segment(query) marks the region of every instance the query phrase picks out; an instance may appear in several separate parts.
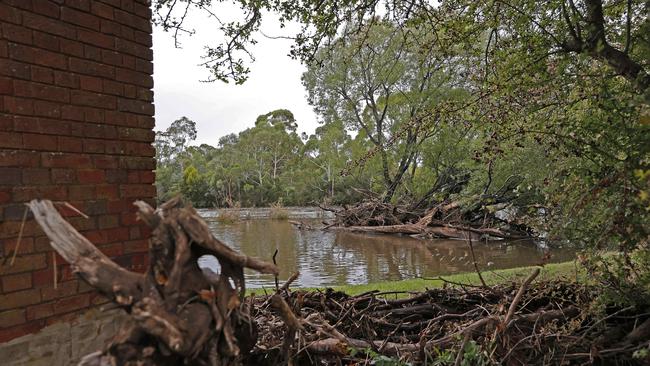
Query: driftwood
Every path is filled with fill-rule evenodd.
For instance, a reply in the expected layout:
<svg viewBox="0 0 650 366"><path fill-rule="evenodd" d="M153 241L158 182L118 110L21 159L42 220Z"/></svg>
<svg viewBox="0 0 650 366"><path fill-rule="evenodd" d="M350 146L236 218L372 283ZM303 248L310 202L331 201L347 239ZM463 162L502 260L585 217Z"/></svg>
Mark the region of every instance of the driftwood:
<svg viewBox="0 0 650 366"><path fill-rule="evenodd" d="M29 205L37 221L51 241L53 247L72 267L79 276L130 314L133 322L124 328L105 350L88 355L82 360L81 365L174 365L178 364L197 365L224 365L241 363L241 355L249 352L257 341L256 324L250 316L250 307L242 301L245 292L244 267L264 273L277 274L278 270L274 265L236 252L212 236L207 226L193 208L184 205L180 199L173 199L155 210L144 202L137 202L140 219L153 229L150 252L151 265L144 274L135 273L122 268L102 253L63 219L51 202L34 200ZM221 265L221 273L205 272L198 267L197 259L204 255L214 255Z"/></svg>
<svg viewBox="0 0 650 366"><path fill-rule="evenodd" d="M334 221L326 226L326 230L389 234L403 234L421 238L445 238L470 240L478 240L484 238L519 239L531 237L531 231L524 227L497 219L492 211L480 204L474 204L467 208L456 201L440 203L425 211L407 211L406 206L394 205L376 200L366 200L354 206L345 206L339 210L333 210L336 217Z"/></svg>

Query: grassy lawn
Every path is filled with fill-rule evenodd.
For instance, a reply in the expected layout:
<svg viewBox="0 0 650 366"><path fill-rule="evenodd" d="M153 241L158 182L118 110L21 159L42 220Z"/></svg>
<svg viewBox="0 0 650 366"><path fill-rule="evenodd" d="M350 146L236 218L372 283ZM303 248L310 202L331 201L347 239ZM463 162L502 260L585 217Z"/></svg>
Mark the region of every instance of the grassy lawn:
<svg viewBox="0 0 650 366"><path fill-rule="evenodd" d="M373 290L378 290L382 292L399 291L421 291L431 288L442 287L444 281L437 279L420 279L410 279L398 281L388 281L362 285L352 285L333 287L337 290L343 291L351 295L358 294ZM536 280L546 280L562 278L572 281L578 280L582 281L587 278L583 270L578 269L573 261L545 265ZM487 284L490 285L512 281L520 282L528 276L535 267L520 267L511 269L483 271L482 274ZM480 281L478 275L474 272L466 273L441 276L446 280L465 284L480 285Z"/></svg>
<svg viewBox="0 0 650 366"><path fill-rule="evenodd" d="M397 281L387 281L361 285L356 285L334 286L335 290L342 291L350 295L355 295L370 291L377 290L381 292L391 292L395 291L414 292L420 292L430 288L442 287L445 281L435 278L416 278ZM570 281L586 281L586 276L585 271L576 266L575 261L548 264L541 268L541 272L535 281L557 279L564 279ZM512 281L517 282L523 281L531 272L536 267L532 266L508 269L490 270L482 271L482 276L488 285L493 285ZM478 275L474 272L464 273L440 276L446 280L457 283L473 285L480 285L480 281ZM247 289L247 295L264 295L265 291L262 289ZM299 288L302 290L316 290L325 288ZM274 290L268 287L265 293L272 294ZM294 290L299 289L295 287L290 287ZM281 279L280 284L284 283Z"/></svg>

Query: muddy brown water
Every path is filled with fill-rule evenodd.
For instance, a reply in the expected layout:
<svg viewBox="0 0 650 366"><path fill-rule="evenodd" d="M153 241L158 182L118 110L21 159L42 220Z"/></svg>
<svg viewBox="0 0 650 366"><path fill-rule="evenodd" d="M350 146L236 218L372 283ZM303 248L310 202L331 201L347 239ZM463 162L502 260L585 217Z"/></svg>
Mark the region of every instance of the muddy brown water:
<svg viewBox="0 0 650 366"><path fill-rule="evenodd" d="M216 220L217 212L201 210L215 236L235 249L248 255L270 260L276 248L278 249L277 262L281 272L279 277L281 283L295 271L302 273L293 287L315 287L370 283L391 280L400 280L474 271L467 242L455 240L420 240L405 236L361 234L357 233L324 231L302 231L295 228L286 220L269 219L257 210L252 216L249 210L240 216L256 218L245 219L232 223L221 223ZM564 248L542 248L531 242L475 242L474 250L479 267L486 270L511 268L537 264L549 250L551 255L551 262L560 262L575 259L575 251ZM317 209L300 209L290 210L290 218L318 225L328 215ZM250 271L246 273L247 288L271 288L275 285L273 276L260 274ZM202 265L217 268L218 264L214 258L204 258Z"/></svg>

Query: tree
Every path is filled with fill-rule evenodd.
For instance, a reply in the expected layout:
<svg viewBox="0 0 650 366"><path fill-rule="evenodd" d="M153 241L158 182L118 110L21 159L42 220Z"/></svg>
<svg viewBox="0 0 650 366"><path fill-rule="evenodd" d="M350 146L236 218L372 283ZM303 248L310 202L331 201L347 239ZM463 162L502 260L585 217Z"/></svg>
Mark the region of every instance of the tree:
<svg viewBox="0 0 650 366"><path fill-rule="evenodd" d="M309 101L321 115L325 124L331 121L342 121L347 128L355 132L362 132L372 144L381 163L384 188L382 193L386 202L390 201L410 167L415 167L420 145L437 132L437 121L432 122L426 130L422 125L413 123L424 112L428 111L434 104L455 96L453 75L447 62L437 55L435 49L422 50L422 45L427 43L427 33L415 28L393 26L389 23L378 21L372 23L359 33L337 39L331 46L320 49L303 78L303 82L309 93ZM353 23L345 27L355 27Z"/></svg>
<svg viewBox="0 0 650 366"><path fill-rule="evenodd" d="M156 168L156 182L158 198L161 202L167 200L180 191L184 168L183 159L190 142L197 138L196 123L186 117L182 117L175 121L164 131L157 131L154 144L156 152L157 167Z"/></svg>

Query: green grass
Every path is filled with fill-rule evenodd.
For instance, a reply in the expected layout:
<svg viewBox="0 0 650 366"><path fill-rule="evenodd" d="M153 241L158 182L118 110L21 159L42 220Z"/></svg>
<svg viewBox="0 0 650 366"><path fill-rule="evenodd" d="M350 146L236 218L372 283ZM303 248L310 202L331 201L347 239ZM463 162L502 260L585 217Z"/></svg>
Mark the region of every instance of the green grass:
<svg viewBox="0 0 650 366"><path fill-rule="evenodd" d="M386 281L360 285L356 285L334 286L333 289L344 292L350 295L355 295L375 290L382 292L420 292L429 289L442 287L445 281L435 278L428 279L420 278L397 281ZM587 282L587 275L581 267L577 266L574 261L548 264L541 268L541 272L535 281L558 279L573 281ZM532 271L536 267L531 266L508 269L492 270L482 271L482 275L487 285L493 285L512 282L522 282ZM451 282L473 285L480 285L481 283L476 272L463 273L439 276ZM264 291L260 289L247 289L248 295L254 293L258 295L263 295ZM316 290L325 288L299 288L302 290ZM272 293L274 289L267 289L267 293ZM280 285L284 282L281 278ZM298 288L292 287L293 291Z"/></svg>
<svg viewBox="0 0 650 366"><path fill-rule="evenodd" d="M398 281L387 281L361 285L356 285L336 286L334 289L353 295L375 290L382 292L401 291L414 292L423 291L429 288L443 287L444 281L437 279L426 279L418 278ZM548 264L542 267L540 274L536 280L564 279L572 281L586 281L586 276L583 270L577 268L574 262L567 262ZM519 283L528 276L535 267L532 266L509 269L483 271L482 275L488 285L492 285L514 281ZM480 285L480 281L478 276L475 272L456 274L440 277L453 282L474 285Z"/></svg>

